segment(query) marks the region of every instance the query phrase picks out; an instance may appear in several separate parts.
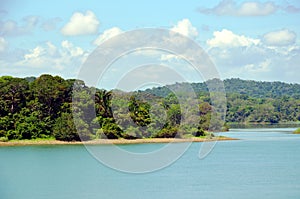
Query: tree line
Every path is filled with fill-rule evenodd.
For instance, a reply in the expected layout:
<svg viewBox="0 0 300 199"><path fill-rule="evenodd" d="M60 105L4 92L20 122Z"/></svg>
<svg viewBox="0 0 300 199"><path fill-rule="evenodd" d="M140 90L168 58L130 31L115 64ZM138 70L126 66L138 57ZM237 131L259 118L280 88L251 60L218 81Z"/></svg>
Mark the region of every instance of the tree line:
<svg viewBox="0 0 300 199"><path fill-rule="evenodd" d="M252 123L264 123L271 124L300 122L300 84L295 84L279 82L267 82L248 80L243 80L236 78L231 79L227 79L223 81L227 100L226 123L243 123L247 124ZM145 90L148 92L161 97L167 96L171 91L177 87L183 87L192 86L197 95L206 102L210 102L210 94L205 82L203 83L178 83L171 85L149 89ZM208 80L208 83L215 84L222 80L214 79L212 80Z"/></svg>
<svg viewBox="0 0 300 199"><path fill-rule="evenodd" d="M222 119L222 116L214 112L215 108L211 102L211 95L202 83L198 85L191 84L196 92L196 96L190 96L183 90L181 94L188 97L183 102L178 99L178 95L173 94L170 88L164 87L149 89L145 91L125 92L116 90L110 91L87 86L83 81L72 79L64 79L60 77L45 74L37 78L19 78L7 76L0 77L0 141L43 138L53 138L66 141L87 140L101 138L115 139L122 138L128 139L204 136L208 130L213 131L225 130L228 128ZM273 89L270 96L268 92L254 91L250 94L234 92L227 94L227 108L226 122L235 122L276 123L300 120L299 108L300 104L298 85L291 85L296 91L289 95L284 94L290 90L281 83L275 83L281 86L281 90ZM268 89L270 87L261 87Z"/></svg>
<svg viewBox="0 0 300 199"><path fill-rule="evenodd" d="M18 139L54 138L58 140L72 141L75 140L86 140L100 138L116 139L119 138L132 139L154 137L180 137L188 134L191 136L202 136L208 128L209 120L209 111L203 112L203 117L201 125L198 121L190 125L181 125L182 110L175 96L171 94L163 98L151 94L135 92L127 93L120 91L109 91L86 86L83 81L72 79L65 80L58 76L52 76L46 74L36 78L18 78L7 76L0 77L0 140L4 141Z"/></svg>
<svg viewBox="0 0 300 199"><path fill-rule="evenodd" d="M300 99L300 84L296 84L280 82L277 81L273 82L257 81L251 80L244 80L237 78L232 78L230 79L226 79L222 82L224 85L225 90L227 94L232 94L232 93L244 95L255 98L276 98L287 97L296 99ZM190 86L193 88L196 93L200 94L210 92L206 84L218 84L221 80L217 79L213 79L206 82L194 83L177 83L170 85L148 89L146 91L156 95L164 97L170 93L170 90L172 90L179 86L179 87Z"/></svg>

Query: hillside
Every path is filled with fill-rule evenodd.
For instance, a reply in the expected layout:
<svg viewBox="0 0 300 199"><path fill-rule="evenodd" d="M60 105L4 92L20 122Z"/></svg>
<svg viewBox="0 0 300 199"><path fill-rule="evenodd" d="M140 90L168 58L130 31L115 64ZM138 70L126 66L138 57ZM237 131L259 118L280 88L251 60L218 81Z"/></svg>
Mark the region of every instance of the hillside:
<svg viewBox="0 0 300 199"><path fill-rule="evenodd" d="M300 99L300 84L292 84L281 82L268 82L248 80L244 80L237 78L233 78L231 79L227 79L223 81L226 93L230 93L230 94L234 93L239 94L246 95L250 97L261 98L279 98L285 96L291 97L296 99ZM179 87L192 86L196 93L208 92L208 87L207 89L206 83L177 83L171 85L149 89L145 91L158 96L164 97L168 95L170 91ZM207 81L210 83L220 81L215 79Z"/></svg>
<svg viewBox="0 0 300 199"><path fill-rule="evenodd" d="M265 82L249 80L233 79L223 80L227 98L227 107L226 122L233 123L285 123L298 122L300 119L300 84L291 84L280 82ZM168 96L171 92L171 90L176 90L180 88L183 93L185 88L192 87L199 98L206 102L210 103L210 97L206 83L176 83L176 84L149 89L144 92L163 97ZM209 80L209 84L220 83L219 79Z"/></svg>

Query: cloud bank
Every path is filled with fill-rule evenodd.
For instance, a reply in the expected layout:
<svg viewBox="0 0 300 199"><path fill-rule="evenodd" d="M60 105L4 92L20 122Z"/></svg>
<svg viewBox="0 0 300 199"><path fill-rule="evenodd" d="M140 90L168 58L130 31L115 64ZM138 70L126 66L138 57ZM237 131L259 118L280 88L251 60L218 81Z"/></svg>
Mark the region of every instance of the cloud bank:
<svg viewBox="0 0 300 199"><path fill-rule="evenodd" d="M239 4L232 0L222 0L219 4L212 8L199 8L198 11L199 12L203 14L213 15L224 16L240 16L244 17L249 16L267 16L275 13L281 10L282 11L289 13L296 13L300 12L300 9L292 5L289 5L285 7L277 5L276 4L276 3L271 1L265 2L248 1Z"/></svg>

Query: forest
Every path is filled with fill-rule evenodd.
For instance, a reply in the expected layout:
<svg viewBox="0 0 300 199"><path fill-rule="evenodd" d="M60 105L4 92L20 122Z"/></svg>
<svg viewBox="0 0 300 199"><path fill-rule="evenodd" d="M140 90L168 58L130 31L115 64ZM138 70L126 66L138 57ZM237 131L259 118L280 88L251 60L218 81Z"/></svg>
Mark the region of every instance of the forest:
<svg viewBox="0 0 300 199"><path fill-rule="evenodd" d="M127 139L148 138L161 138L203 136L209 131L221 131L228 130L228 124L235 123L287 123L300 121L300 85L277 82L261 82L237 79L228 79L223 81L225 86L227 102L225 108L226 118L214 111L219 108L214 106L211 101L211 95L217 95L217 93L209 92L205 83L178 83L167 86L132 92L125 92L118 90L107 90L87 86L82 80L64 79L60 77L45 74L38 77L19 78L7 76L0 77L0 141L31 139L45 139L52 138L65 141L77 141L103 138L114 139L123 138ZM180 96L171 92L176 87L182 89L181 95L186 96L186 100L180 100ZM192 96L184 90L185 86L191 86L197 95ZM208 81L222 81L214 79Z"/></svg>
<svg viewBox="0 0 300 199"><path fill-rule="evenodd" d="M237 78L227 79L223 81L225 89L227 101L226 122L229 123L268 123L272 124L281 123L291 123L300 121L300 84L291 84L280 82L267 82L248 80L243 80ZM155 95L163 97L167 96L170 92L170 90L174 90L177 87L181 87L191 85L198 96L206 102L210 103L210 95L206 83L176 83L176 84L149 89L145 91ZM221 80L214 79L208 81L211 85Z"/></svg>

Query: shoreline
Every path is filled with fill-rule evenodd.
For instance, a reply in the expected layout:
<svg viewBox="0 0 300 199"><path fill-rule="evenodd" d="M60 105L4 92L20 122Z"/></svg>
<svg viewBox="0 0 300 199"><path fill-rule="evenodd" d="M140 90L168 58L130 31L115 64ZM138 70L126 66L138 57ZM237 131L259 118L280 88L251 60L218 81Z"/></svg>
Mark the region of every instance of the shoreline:
<svg viewBox="0 0 300 199"><path fill-rule="evenodd" d="M99 145L120 144L133 144L154 143L172 143L193 142L207 142L218 141L222 141L239 140L235 138L225 137L203 138L199 138L195 137L193 138L154 138L136 139L132 140L120 139L100 139L88 141L82 141L84 142L77 141L71 142L55 140L21 140L10 142L11 141L5 142L0 142L0 147L11 146L24 146L55 145Z"/></svg>

